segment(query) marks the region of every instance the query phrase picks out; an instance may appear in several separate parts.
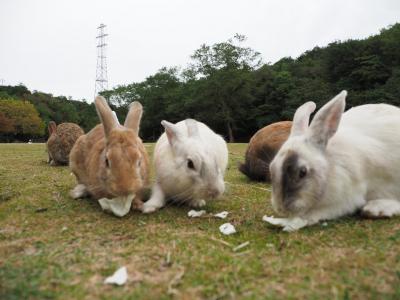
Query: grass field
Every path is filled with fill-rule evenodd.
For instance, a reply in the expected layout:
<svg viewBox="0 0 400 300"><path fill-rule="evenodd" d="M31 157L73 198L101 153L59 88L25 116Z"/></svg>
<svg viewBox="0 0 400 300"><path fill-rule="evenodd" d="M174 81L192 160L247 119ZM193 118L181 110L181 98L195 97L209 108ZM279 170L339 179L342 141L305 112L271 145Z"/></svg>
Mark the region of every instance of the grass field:
<svg viewBox="0 0 400 300"><path fill-rule="evenodd" d="M207 204L205 210L215 213L225 210L230 212L226 221L207 215L197 219L187 217L188 207L169 206L151 215L142 215L138 212L132 212L121 219L102 212L98 204L88 199L72 200L67 194L76 182L67 167L48 167L44 144L0 144L0 299L214 299L386 299L400 299L400 219L384 220L364 220L356 216L329 222L327 226L318 225L292 233L285 233L261 221L263 214L273 214L269 199L269 185L249 182L236 168L236 163L242 159L246 144L230 144L230 164L226 178L228 189L223 199ZM127 266L130 281L123 287L104 285L103 280L121 266ZM217 227L226 222L234 224L239 232L230 236L221 235ZM237 252L232 249L247 240L251 243ZM146 145L150 153L154 145Z"/></svg>

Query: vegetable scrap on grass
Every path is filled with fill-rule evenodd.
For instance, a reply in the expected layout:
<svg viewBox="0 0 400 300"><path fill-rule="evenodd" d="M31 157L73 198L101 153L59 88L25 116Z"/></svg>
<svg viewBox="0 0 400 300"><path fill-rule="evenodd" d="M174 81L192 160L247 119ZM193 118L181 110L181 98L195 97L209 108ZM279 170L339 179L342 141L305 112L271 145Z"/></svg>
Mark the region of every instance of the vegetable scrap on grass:
<svg viewBox="0 0 400 300"><path fill-rule="evenodd" d="M115 216L122 217L129 213L131 206L133 200L135 196L134 194L129 194L131 195L118 197L112 199L104 198L99 199L98 201L102 209L115 215Z"/></svg>
<svg viewBox="0 0 400 300"><path fill-rule="evenodd" d="M104 281L104 284L114 284L119 286L124 285L127 281L128 277L127 268L124 266L115 271L115 273L111 276L107 277Z"/></svg>
<svg viewBox="0 0 400 300"><path fill-rule="evenodd" d="M308 221L298 217L290 218L276 218L273 216L263 216L262 220L272 225L282 227L284 232L285 231L290 232L298 230L308 225Z"/></svg>

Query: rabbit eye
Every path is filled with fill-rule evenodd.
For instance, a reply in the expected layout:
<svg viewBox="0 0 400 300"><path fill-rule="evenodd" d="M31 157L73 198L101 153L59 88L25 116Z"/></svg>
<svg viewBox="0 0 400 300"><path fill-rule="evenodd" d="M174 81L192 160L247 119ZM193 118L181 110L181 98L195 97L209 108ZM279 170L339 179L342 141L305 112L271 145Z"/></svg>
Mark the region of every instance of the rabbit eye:
<svg viewBox="0 0 400 300"><path fill-rule="evenodd" d="M302 166L299 171L299 179L300 179L304 178L307 174L307 170L306 167Z"/></svg>
<svg viewBox="0 0 400 300"><path fill-rule="evenodd" d="M187 162L187 167L190 169L195 170L195 167L193 161L190 159L188 159Z"/></svg>
<svg viewBox="0 0 400 300"><path fill-rule="evenodd" d="M110 166L108 158L106 158L105 161L106 167L109 168Z"/></svg>

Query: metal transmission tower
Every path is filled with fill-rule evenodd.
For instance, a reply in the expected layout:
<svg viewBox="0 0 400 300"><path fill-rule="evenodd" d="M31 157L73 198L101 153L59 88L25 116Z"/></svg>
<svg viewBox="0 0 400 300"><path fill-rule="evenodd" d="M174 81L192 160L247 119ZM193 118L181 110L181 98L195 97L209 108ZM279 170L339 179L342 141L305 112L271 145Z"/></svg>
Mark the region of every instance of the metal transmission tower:
<svg viewBox="0 0 400 300"><path fill-rule="evenodd" d="M107 46L105 38L109 35L105 33L105 26L107 25L102 24L98 27L99 33L96 39L98 40L97 47L97 66L96 70L95 91L95 98L98 94L98 93L108 88L107 68L106 57L106 46Z"/></svg>

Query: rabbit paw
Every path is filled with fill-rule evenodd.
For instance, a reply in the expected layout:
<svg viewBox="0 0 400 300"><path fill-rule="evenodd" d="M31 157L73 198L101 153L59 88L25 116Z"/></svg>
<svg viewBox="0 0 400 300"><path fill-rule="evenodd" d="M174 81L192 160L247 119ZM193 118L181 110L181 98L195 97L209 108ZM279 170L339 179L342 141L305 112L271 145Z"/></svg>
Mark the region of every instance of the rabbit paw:
<svg viewBox="0 0 400 300"><path fill-rule="evenodd" d="M373 218L388 218L400 214L400 201L393 199L378 199L376 200L368 201L366 205L362 208L362 215L366 217Z"/></svg>
<svg viewBox="0 0 400 300"><path fill-rule="evenodd" d="M200 208L205 206L206 205L206 201L202 199L198 200L193 200L190 202L190 206L194 208Z"/></svg>
<svg viewBox="0 0 400 300"><path fill-rule="evenodd" d="M141 209L142 213L143 213L147 214L152 213L158 210L160 208L156 205L152 205L154 204L148 203L147 202L143 204Z"/></svg>
<svg viewBox="0 0 400 300"><path fill-rule="evenodd" d="M79 184L75 186L75 188L70 191L70 196L74 199L76 199L84 197L88 195L88 193L84 184Z"/></svg>

